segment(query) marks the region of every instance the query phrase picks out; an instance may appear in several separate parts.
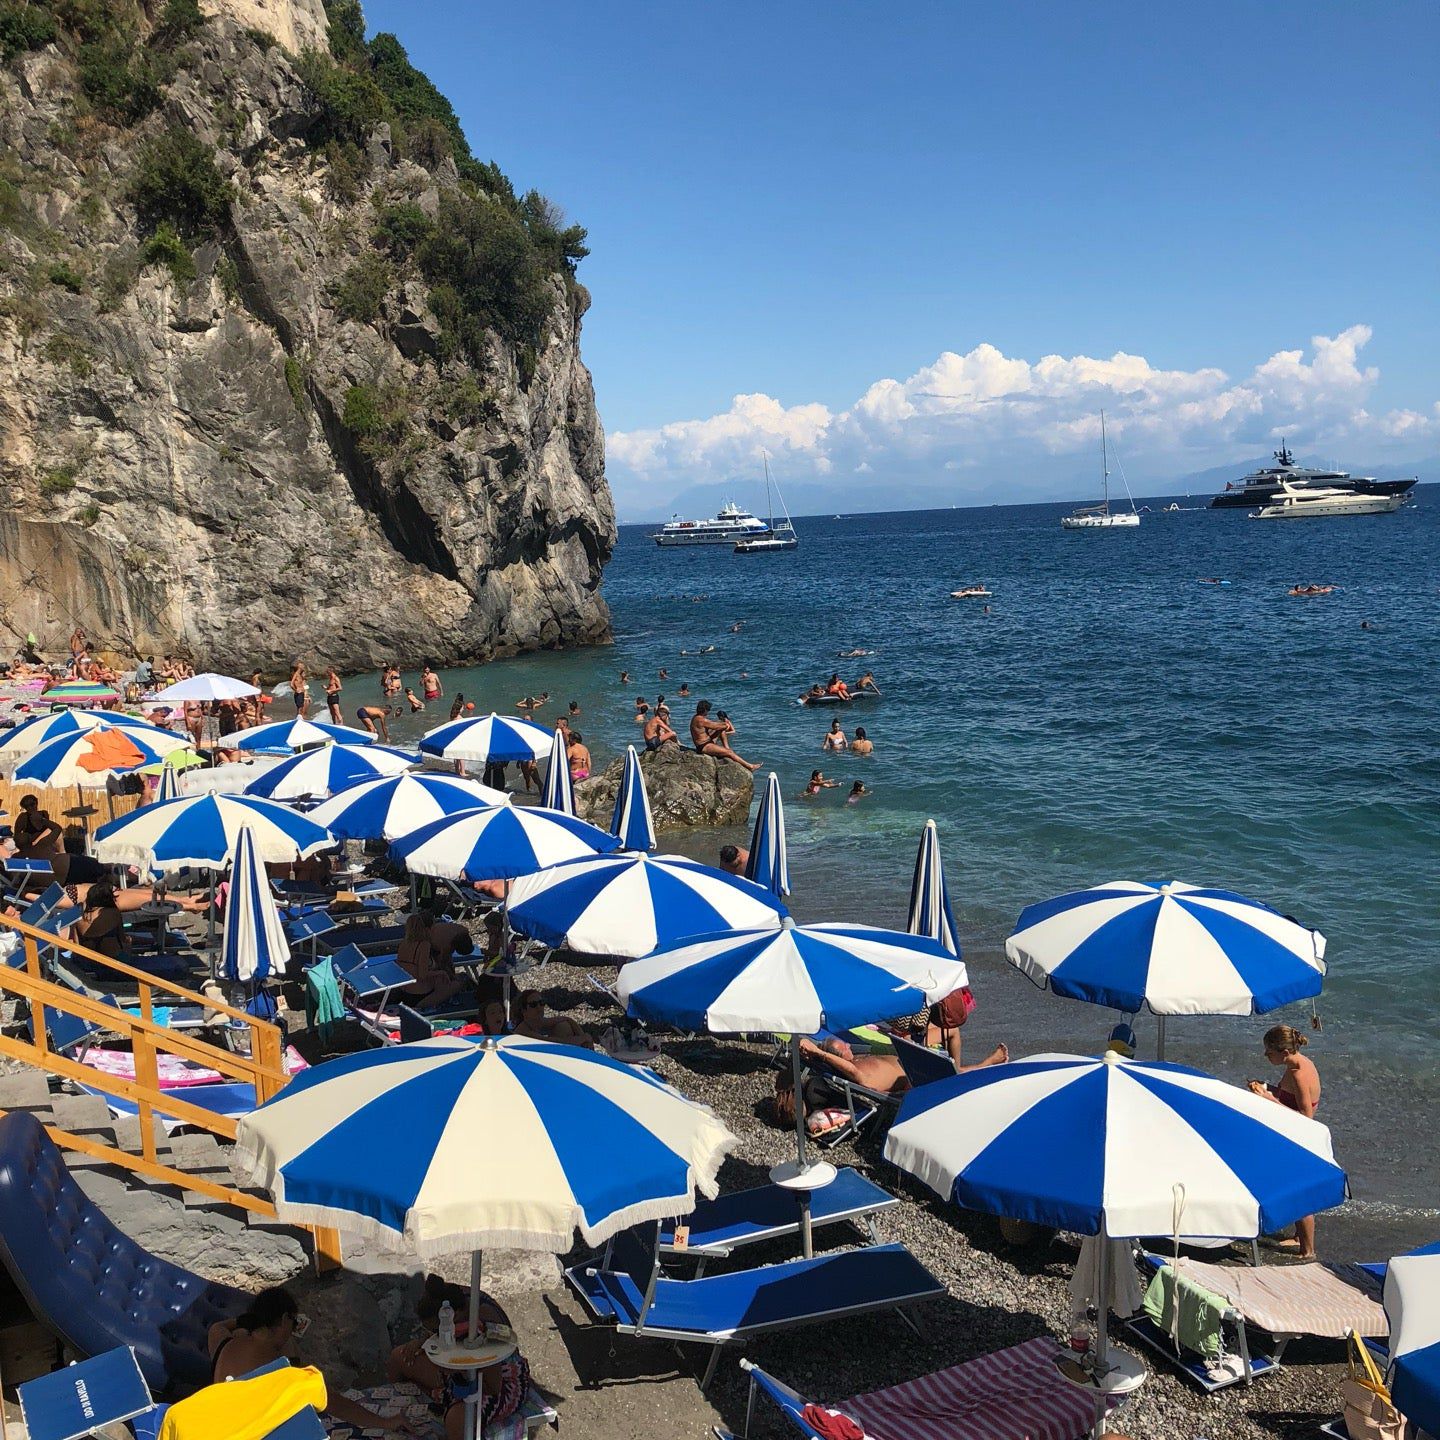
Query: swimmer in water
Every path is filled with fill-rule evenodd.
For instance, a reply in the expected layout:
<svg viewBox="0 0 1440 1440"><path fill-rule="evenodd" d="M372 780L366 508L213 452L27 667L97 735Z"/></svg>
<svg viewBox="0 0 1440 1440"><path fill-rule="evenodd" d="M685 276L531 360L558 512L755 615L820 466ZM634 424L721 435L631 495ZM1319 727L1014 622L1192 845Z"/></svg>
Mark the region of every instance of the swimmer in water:
<svg viewBox="0 0 1440 1440"><path fill-rule="evenodd" d="M836 788L839 782L825 778L821 770L817 769L813 771L807 786L799 798L806 799L815 798L823 788Z"/></svg>
<svg viewBox="0 0 1440 1440"><path fill-rule="evenodd" d="M424 705L417 697L412 687L406 687L404 691L404 695L410 707L410 713L414 714L424 710Z"/></svg>
<svg viewBox="0 0 1440 1440"><path fill-rule="evenodd" d="M846 804L855 804L860 799L866 797L871 793L861 780L855 780L846 799Z"/></svg>
<svg viewBox="0 0 1440 1440"><path fill-rule="evenodd" d="M740 621L736 621L729 627L730 633L737 634L741 632L744 623Z"/></svg>

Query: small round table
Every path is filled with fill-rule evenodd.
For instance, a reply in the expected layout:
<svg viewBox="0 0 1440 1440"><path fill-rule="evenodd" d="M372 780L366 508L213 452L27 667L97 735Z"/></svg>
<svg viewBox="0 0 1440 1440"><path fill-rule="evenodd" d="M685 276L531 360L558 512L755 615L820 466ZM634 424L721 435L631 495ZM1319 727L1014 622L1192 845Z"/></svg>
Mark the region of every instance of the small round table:
<svg viewBox="0 0 1440 1440"><path fill-rule="evenodd" d="M442 1350L438 1335L425 1340L423 1352L438 1368L468 1375L474 1380L477 1388L473 1395L465 1399L465 1434L468 1440L478 1440L480 1403L479 1372L509 1358L517 1352L518 1345L513 1335L507 1339L487 1340L472 1348L458 1341L455 1346Z"/></svg>
<svg viewBox="0 0 1440 1440"><path fill-rule="evenodd" d="M811 1219L811 1193L828 1185L836 1179L838 1172L835 1166L825 1161L814 1162L802 1169L798 1162L791 1160L775 1166L769 1172L770 1181L781 1188L794 1191L800 1206L802 1253L806 1259L813 1258L813 1243Z"/></svg>
<svg viewBox="0 0 1440 1440"><path fill-rule="evenodd" d="M1078 1379L1075 1371L1080 1359L1071 1350L1063 1350L1056 1358L1057 1371L1067 1383L1090 1394L1094 1399L1097 1408L1096 1419L1091 1433L1095 1440L1104 1436L1110 1401L1138 1390L1149 1376L1143 1360L1127 1351L1107 1347L1106 1360L1109 1367L1102 1376L1083 1371Z"/></svg>
<svg viewBox="0 0 1440 1440"><path fill-rule="evenodd" d="M181 910L181 906L176 903L168 901L149 901L135 911L136 916L155 922L155 945L157 952L163 951L165 942L166 921Z"/></svg>

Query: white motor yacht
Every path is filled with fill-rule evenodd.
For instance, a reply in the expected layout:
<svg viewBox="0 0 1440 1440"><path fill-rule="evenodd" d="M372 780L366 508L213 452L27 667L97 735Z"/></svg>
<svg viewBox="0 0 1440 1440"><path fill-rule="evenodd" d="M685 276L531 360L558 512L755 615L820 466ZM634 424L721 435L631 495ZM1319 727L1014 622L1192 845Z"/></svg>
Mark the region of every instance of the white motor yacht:
<svg viewBox="0 0 1440 1440"><path fill-rule="evenodd" d="M649 537L659 546L669 547L717 544L734 545L737 540L768 535L771 528L763 521L731 501L726 503L712 520L701 521L673 520Z"/></svg>
<svg viewBox="0 0 1440 1440"><path fill-rule="evenodd" d="M1407 501L1404 494L1366 494L1347 489L1295 485L1289 482L1281 482L1277 500L1251 513L1251 519L1305 518L1393 513Z"/></svg>

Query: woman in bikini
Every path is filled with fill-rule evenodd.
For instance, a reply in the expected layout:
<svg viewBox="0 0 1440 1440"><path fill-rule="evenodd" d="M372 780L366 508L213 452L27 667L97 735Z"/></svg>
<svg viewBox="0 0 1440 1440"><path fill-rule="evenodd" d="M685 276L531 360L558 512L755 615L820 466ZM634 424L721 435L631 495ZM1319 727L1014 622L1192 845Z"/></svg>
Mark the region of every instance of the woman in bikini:
<svg viewBox="0 0 1440 1440"><path fill-rule="evenodd" d="M406 999L416 1006L441 1004L460 990L464 983L439 957L432 933L433 918L425 912L418 912L407 919L404 935L397 949L396 963L412 977L414 983L406 989Z"/></svg>
<svg viewBox="0 0 1440 1440"><path fill-rule="evenodd" d="M1279 1081L1269 1084L1254 1079L1248 1083L1251 1093L1274 1102L1309 1118L1314 1118L1320 1101L1321 1085L1316 1067L1301 1051L1308 1043L1308 1037L1290 1025L1276 1025L1263 1036L1264 1056L1273 1065L1282 1068L1284 1072ZM1313 1215L1297 1220L1295 1239L1278 1241L1280 1248L1297 1252L1302 1260L1315 1260L1315 1224Z"/></svg>
<svg viewBox="0 0 1440 1440"><path fill-rule="evenodd" d="M567 747L567 760L572 781L584 780L589 778L592 762L590 753L583 741L583 735L577 730L570 730L569 735L569 743Z"/></svg>
<svg viewBox="0 0 1440 1440"><path fill-rule="evenodd" d="M282 1358L300 1319L295 1299L282 1288L269 1288L255 1295L243 1315L211 1325L207 1338L212 1367L212 1384L244 1376ZM382 1417L331 1389L327 1389L326 1413L340 1421L363 1430L414 1436L419 1433L402 1417Z"/></svg>

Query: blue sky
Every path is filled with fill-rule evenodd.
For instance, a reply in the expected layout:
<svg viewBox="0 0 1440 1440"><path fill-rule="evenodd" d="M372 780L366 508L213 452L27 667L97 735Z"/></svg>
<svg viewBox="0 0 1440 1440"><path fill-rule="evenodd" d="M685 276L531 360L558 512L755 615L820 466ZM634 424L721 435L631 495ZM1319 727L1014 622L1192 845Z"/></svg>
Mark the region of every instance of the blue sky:
<svg viewBox="0 0 1440 1440"><path fill-rule="evenodd" d="M521 188L537 185L590 230L592 253L580 272L595 297L583 340L610 440L610 475L623 514L663 510L677 493L753 473L762 444L786 477L860 493L882 476L915 502L1070 495L1094 467L1095 412L1104 404L1128 460L1155 480L1262 453L1282 428L1308 453L1366 467L1440 452L1436 125L1440 10L1428 3L1062 4L691 3L475 5L453 0L368 0L370 29L392 29L455 105L477 155L497 160Z"/></svg>

